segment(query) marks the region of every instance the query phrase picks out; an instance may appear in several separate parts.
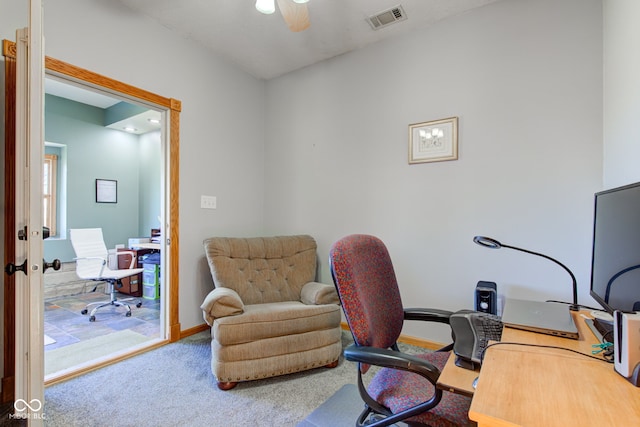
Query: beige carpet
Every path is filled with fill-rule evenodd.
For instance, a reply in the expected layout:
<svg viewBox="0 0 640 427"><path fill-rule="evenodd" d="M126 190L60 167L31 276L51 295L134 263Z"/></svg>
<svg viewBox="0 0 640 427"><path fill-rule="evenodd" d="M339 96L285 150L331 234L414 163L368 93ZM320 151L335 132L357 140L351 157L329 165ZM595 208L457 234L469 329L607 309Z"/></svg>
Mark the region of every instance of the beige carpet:
<svg viewBox="0 0 640 427"><path fill-rule="evenodd" d="M347 384L355 384L357 380L357 365L341 357L339 365L332 369L322 367L307 371L259 380L242 382L234 389L227 391L219 390L211 371L211 331L207 330L120 362L69 380L46 387L43 413L46 427L129 427L138 426L251 427L262 426L295 427ZM319 424L325 427L353 427L364 404L354 386L345 389L322 408L336 412ZM400 343L402 351L413 354L424 352L424 350ZM350 333L343 331L343 348L353 343ZM309 419L316 422L319 418L314 416Z"/></svg>
<svg viewBox="0 0 640 427"><path fill-rule="evenodd" d="M86 363L95 361L105 357L110 356L129 349L152 339L151 338L129 330L122 330L106 335L93 338L63 347L51 350L45 352L45 376L74 367L80 366Z"/></svg>

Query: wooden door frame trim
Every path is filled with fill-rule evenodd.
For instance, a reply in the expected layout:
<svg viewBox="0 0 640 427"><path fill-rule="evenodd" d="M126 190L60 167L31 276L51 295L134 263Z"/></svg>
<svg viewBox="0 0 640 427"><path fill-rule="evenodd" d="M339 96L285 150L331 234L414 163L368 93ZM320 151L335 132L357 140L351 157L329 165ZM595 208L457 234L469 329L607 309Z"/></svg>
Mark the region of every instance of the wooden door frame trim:
<svg viewBox="0 0 640 427"><path fill-rule="evenodd" d="M15 204L15 188L14 184L16 148L15 142L16 130L16 43L10 45L3 41L3 53L5 57L5 114L4 118L5 128L5 177L4 189L5 193L4 238L4 261L3 266L14 261L16 238L15 216L7 214L9 207L13 208ZM4 304L3 363L2 392L1 399L2 403L14 401L15 375L15 277L4 274ZM8 301L12 302L10 310L6 309ZM8 334L9 329L14 332Z"/></svg>
<svg viewBox="0 0 640 427"><path fill-rule="evenodd" d="M169 282L168 333L169 343L180 339L181 329L179 321L179 167L180 123L181 101L171 98L167 98L122 82L50 57L45 56L45 67L47 72L120 94L126 97L150 103L166 109L169 114L169 148L170 166L169 175L170 197L168 207L170 220L169 227L169 261L168 272ZM16 43L9 40L3 40L3 53L5 60L5 166L15 164L15 157ZM15 366L15 306L6 302L15 300L14 279L5 275L4 346L4 372L2 380L2 402L13 401ZM15 243L15 216L5 214L4 222L5 230L5 264L12 262ZM14 169L5 167L5 207L15 206L15 192L13 188Z"/></svg>

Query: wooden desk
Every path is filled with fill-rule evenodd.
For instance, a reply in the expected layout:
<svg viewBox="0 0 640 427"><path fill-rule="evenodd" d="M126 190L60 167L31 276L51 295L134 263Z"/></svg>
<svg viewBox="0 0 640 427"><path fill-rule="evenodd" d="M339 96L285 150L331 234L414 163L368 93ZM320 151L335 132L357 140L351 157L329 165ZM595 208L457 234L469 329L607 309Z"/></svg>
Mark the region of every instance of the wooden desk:
<svg viewBox="0 0 640 427"><path fill-rule="evenodd" d="M162 246L158 243L139 243L141 244L136 244L132 250L145 249L153 250L156 251L160 251Z"/></svg>
<svg viewBox="0 0 640 427"><path fill-rule="evenodd" d="M614 371L612 364L582 356L565 350L502 344L487 349L468 416L481 427L490 426L598 426L640 425L640 388L635 387ZM575 313L574 318L581 339L575 340L522 331L510 328L504 329L501 341L556 346L573 349L590 355L596 339L579 314ZM455 366L451 359L443 371L444 380L440 387L447 389L466 389L469 377L475 377L476 372L458 373L445 371L462 369ZM455 384L456 379L463 381L459 385Z"/></svg>
<svg viewBox="0 0 640 427"><path fill-rule="evenodd" d="M142 296L143 288L142 273L132 276L126 277L121 280L122 287L116 289L118 292L137 297ZM140 248L132 249L122 248L118 251L134 252L136 257L136 264L135 268L142 268L143 266L140 257L144 255L155 251L153 248ZM131 264L131 255L124 255L119 257L118 258L118 269L128 269Z"/></svg>
<svg viewBox="0 0 640 427"><path fill-rule="evenodd" d="M479 376L479 369L475 370L471 370L460 368L455 365L455 356L452 352L448 360L439 377L437 383L438 388L451 392L461 394L470 397L474 395L473 381Z"/></svg>

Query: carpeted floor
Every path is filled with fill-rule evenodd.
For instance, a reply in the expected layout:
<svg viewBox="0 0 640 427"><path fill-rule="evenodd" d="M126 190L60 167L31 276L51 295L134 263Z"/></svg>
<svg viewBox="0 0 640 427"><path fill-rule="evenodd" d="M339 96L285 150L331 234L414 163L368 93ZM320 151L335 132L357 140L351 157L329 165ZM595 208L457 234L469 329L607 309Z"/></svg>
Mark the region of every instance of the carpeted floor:
<svg viewBox="0 0 640 427"><path fill-rule="evenodd" d="M47 426L205 426L209 427L246 426L296 426L344 386L356 382L355 364L341 359L337 369L322 368L295 374L239 384L236 388L226 392L218 390L210 370L210 337L207 331L68 381L45 388L44 413ZM343 346L352 343L350 334L344 332ZM362 408L362 403L354 398L356 416ZM403 345L403 351L413 352L419 349ZM349 425L355 425L355 419L349 414Z"/></svg>
<svg viewBox="0 0 640 427"><path fill-rule="evenodd" d="M321 368L307 372L239 384L235 389L225 392L218 389L210 370L210 335L207 331L72 380L48 387L45 391L45 403L44 412L48 426L209 426L294 426L325 401L343 385L355 380L354 366L342 360L336 369Z"/></svg>

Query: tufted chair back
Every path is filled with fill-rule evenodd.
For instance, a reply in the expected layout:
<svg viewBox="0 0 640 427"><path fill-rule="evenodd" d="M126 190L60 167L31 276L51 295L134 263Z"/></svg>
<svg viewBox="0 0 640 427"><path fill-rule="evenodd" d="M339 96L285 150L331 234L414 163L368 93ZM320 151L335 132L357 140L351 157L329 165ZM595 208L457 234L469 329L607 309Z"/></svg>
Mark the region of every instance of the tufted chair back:
<svg viewBox="0 0 640 427"><path fill-rule="evenodd" d="M205 251L215 287L231 288L238 293L244 304L256 304L289 301L299 301L302 287L307 283L315 280L316 268L316 242L311 236L305 235L259 238L233 238L215 237L204 241Z"/></svg>

